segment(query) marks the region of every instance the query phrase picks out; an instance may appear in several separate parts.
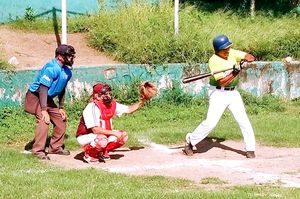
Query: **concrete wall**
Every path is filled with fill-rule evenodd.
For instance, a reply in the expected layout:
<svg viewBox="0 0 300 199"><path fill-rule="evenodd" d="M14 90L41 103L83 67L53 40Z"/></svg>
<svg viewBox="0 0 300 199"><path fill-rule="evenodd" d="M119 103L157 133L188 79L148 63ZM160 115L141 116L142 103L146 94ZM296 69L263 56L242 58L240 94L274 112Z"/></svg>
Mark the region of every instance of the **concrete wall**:
<svg viewBox="0 0 300 199"><path fill-rule="evenodd" d="M134 65L122 64L120 65L112 65L93 67L78 67L73 69L73 76L67 88L67 100L73 100L80 97L85 92L91 92L93 84L97 82L104 82L121 86L127 84L135 79L142 80L150 80L155 82L160 90L171 87L174 81L181 82L182 77L193 74L186 71L186 66L179 64L162 65L154 67L150 67L146 65ZM281 97L285 99L294 99L300 96L300 62L287 63L279 62L254 62L245 69L241 74L241 81L239 87L257 96L262 96L270 93ZM24 97L29 85L37 74L38 70L25 70L12 73L0 71L0 106L13 105L22 105ZM181 84L182 89L186 92L197 95L201 95L206 94L208 83L208 78L187 84ZM207 65L198 65L194 74L206 71Z"/></svg>

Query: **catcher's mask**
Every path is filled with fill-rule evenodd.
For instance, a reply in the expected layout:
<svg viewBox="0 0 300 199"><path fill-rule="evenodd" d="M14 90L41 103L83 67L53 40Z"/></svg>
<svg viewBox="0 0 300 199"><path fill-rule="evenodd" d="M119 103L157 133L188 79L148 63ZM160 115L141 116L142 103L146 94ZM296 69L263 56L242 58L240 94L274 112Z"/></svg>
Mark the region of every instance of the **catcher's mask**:
<svg viewBox="0 0 300 199"><path fill-rule="evenodd" d="M111 103L113 99L111 95L111 86L107 84L97 83L99 84L94 85L93 88L93 92L96 93L100 94L101 97L102 95L102 99L105 104L109 105Z"/></svg>
<svg viewBox="0 0 300 199"><path fill-rule="evenodd" d="M64 61L64 65L72 67L72 66L74 62L74 58L76 57L75 55L76 53L74 47L70 45L63 44L59 46L58 46L55 52L55 56L61 55L62 56Z"/></svg>

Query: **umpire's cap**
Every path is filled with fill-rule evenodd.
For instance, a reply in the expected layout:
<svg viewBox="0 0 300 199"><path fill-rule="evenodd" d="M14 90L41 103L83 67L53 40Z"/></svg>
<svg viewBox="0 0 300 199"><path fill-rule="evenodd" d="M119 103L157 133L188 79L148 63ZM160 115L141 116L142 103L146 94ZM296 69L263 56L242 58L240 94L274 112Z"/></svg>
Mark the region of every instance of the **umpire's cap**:
<svg viewBox="0 0 300 199"><path fill-rule="evenodd" d="M70 45L62 44L58 46L55 51L55 56L59 55L66 56L74 56L72 55L76 54L74 47Z"/></svg>

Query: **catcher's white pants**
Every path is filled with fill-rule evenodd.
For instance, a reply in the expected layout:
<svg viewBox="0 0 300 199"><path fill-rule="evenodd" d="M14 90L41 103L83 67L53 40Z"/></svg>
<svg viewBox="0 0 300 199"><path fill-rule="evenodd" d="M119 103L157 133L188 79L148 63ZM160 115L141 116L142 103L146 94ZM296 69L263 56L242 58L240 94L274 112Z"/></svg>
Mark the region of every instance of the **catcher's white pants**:
<svg viewBox="0 0 300 199"><path fill-rule="evenodd" d="M97 136L97 134L91 133L87 134L86 134L78 136L77 139L78 143L82 146L84 146L84 145L92 143L96 138ZM113 142L117 141L117 137L115 136L109 136L108 139L108 144L109 142Z"/></svg>
<svg viewBox="0 0 300 199"><path fill-rule="evenodd" d="M191 143L194 146L205 138L216 126L226 108L227 108L231 111L239 126L242 132L245 144L246 151L255 151L255 138L252 126L246 113L245 109L244 104L241 97L239 91L235 90L230 91L217 89L211 85L208 91L209 99L209 106L206 120L203 121L193 132L186 135L186 139L187 143Z"/></svg>

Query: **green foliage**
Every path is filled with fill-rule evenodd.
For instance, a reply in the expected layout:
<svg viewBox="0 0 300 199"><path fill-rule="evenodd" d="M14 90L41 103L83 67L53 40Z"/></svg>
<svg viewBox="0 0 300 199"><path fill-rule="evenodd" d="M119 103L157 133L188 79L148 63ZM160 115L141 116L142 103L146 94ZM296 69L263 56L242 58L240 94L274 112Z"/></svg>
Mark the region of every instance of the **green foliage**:
<svg viewBox="0 0 300 199"><path fill-rule="evenodd" d="M130 133L130 139L126 146L140 146L140 138L145 137L157 143L169 144L176 143L181 143L186 133L192 131L206 117L208 101L207 97L197 97L183 92L179 87L179 83L173 82L174 87L163 91L159 95L149 102L143 107L133 114L114 119L114 129L124 129ZM297 146L300 138L295 129L300 128L299 119L299 114L295 114L300 106L298 101L285 103L273 96L268 96L260 98L255 97L245 92L241 92L251 121L253 121L253 125L258 140L266 144L282 146ZM22 107L4 107L0 109L0 143L19 146L23 147L28 142L32 140L34 134L35 122L34 116L24 112ZM81 114L83 110L89 101L89 96L84 96L83 98L66 104L68 119L67 137L66 142L67 147L73 149L79 147L75 135ZM238 127L232 116L226 111L217 127L211 135L221 139L242 139ZM133 84L120 88L115 87L114 95L119 102L126 104L130 104L137 101L138 97L137 88L141 80L136 79ZM51 128L48 134L51 135Z"/></svg>
<svg viewBox="0 0 300 199"><path fill-rule="evenodd" d="M251 113L252 114L256 114L264 112L281 112L285 111L286 107L284 105L284 101L279 98L275 96L270 95L266 95L261 97L257 97L251 94L244 91L240 91L244 102L247 107L247 111Z"/></svg>
<svg viewBox="0 0 300 199"><path fill-rule="evenodd" d="M214 12L222 10L223 11L229 11L238 13L241 15L249 15L250 5L250 0L234 1L236 0L213 0L215 1L207 0L182 0L181 3L183 3L193 5L202 10L206 10L210 12ZM266 0L258 0L260 1L255 1L255 8L256 12L262 13L266 15L267 16L280 16L285 14L289 14L290 11L292 7L293 6L289 3L292 1L288 0L276 0L272 1Z"/></svg>
<svg viewBox="0 0 300 199"><path fill-rule="evenodd" d="M27 7L25 10L25 14L24 19L30 21L34 21L35 19L34 15L34 11L32 7Z"/></svg>
<svg viewBox="0 0 300 199"><path fill-rule="evenodd" d="M181 106L190 107L194 105L198 105L207 106L207 102L208 100L206 96L207 95L201 96L195 96L187 92L184 92L181 87L179 82L177 81L173 81L172 83L172 87L170 88L165 89L160 92L160 97L155 100L152 104L156 106L164 106L169 105L171 104L176 106L181 105Z"/></svg>
<svg viewBox="0 0 300 199"><path fill-rule="evenodd" d="M201 44L194 38L197 32L190 31L174 37L173 31L172 16L173 8L162 4L161 6L150 7L149 5L138 5L128 8L124 8L116 13L104 12L99 14L99 20L101 17L101 23L98 22L91 32L90 37L90 44L99 50L108 52L114 55L116 59L118 59L128 63L147 63L145 64L186 62L193 58L195 62L204 61L205 58L208 59L208 54ZM115 23L111 23L112 20L117 22ZM138 22L135 18L139 18Z"/></svg>
<svg viewBox="0 0 300 199"><path fill-rule="evenodd" d="M227 34L234 43L233 47L244 51L253 53L259 60L280 60L288 55L296 59L300 58L298 49L299 43L300 28L297 28L299 19L288 14L274 17L274 14L267 14L258 12L254 20L243 12L235 12L232 6L234 2L231 2L224 7L223 3L220 1L223 7L218 8L217 4L202 1L198 4L188 0L186 4L181 4L180 13L179 34L174 36L173 14L174 10L172 2L163 2L159 5L135 4L129 7L123 6L116 12L100 10L100 14L92 16L81 16L68 19L68 32L88 32L89 44L100 51L106 52L118 60L127 63L161 64L168 63L206 63L213 52L211 41L214 36L221 33ZM37 30L41 32L53 32L54 27L60 32L61 26L58 19L37 19L33 21L25 20L17 20L10 24L15 28L29 30ZM240 6L240 2L235 4ZM216 8L211 10L209 7Z"/></svg>
<svg viewBox="0 0 300 199"><path fill-rule="evenodd" d="M80 99L76 99L71 102L67 104L66 109L68 113L69 117L70 120L77 119L82 115L82 112L85 107L89 102L90 101L90 97L86 92Z"/></svg>
<svg viewBox="0 0 300 199"><path fill-rule="evenodd" d="M49 19L37 18L36 19L32 21L21 19L16 20L9 23L8 25L14 29L20 30L18 29L29 31L27 32L33 31L43 33L51 33L55 29L55 25L54 25L52 20ZM58 21L57 23L58 29L61 30L61 25Z"/></svg>
<svg viewBox="0 0 300 199"><path fill-rule="evenodd" d="M138 78L133 78L129 83L125 84L124 84L120 86L116 84L112 84L112 94L114 97L114 98L118 99L119 102L127 104L131 104L139 100L139 85L141 84L142 80Z"/></svg>
<svg viewBox="0 0 300 199"><path fill-rule="evenodd" d="M263 42L256 51L257 54L267 60L274 60L279 57L283 58L289 56L296 58L299 58L300 56L299 48L300 44L300 33L294 33L292 32L282 37L276 38L273 42L267 41L264 44ZM275 49L277 50L272 50Z"/></svg>
<svg viewBox="0 0 300 199"><path fill-rule="evenodd" d="M0 139L2 143L11 144L17 142L23 142L27 137L27 133L26 133L28 129L33 129L29 126L34 125L34 120L30 120L30 117L19 107L2 107L0 110Z"/></svg>
<svg viewBox="0 0 300 199"><path fill-rule="evenodd" d="M0 70L11 71L12 71L16 68L5 61L1 60L0 60Z"/></svg>
<svg viewBox="0 0 300 199"><path fill-rule="evenodd" d="M178 35L174 35L173 24L173 8L168 4L162 4L159 8L145 5L141 6L135 6L124 9L117 13L103 12L99 15L99 21L90 33L90 44L99 50L107 52L111 54L117 59L127 63L144 63L148 64L163 63L206 63L213 52L211 41L213 37L217 34L223 33L228 35L234 43L234 47L252 53L260 60L277 60L289 55L293 55L295 59L300 56L297 50L297 41L291 45L287 42L280 41L294 41L300 33L300 29L293 29L293 34L290 33L290 27L297 27L298 19L286 16L275 18L269 16L259 15L253 20L249 17L237 14L230 11L217 11L212 13L201 10L198 10L191 6L182 6L180 9L180 30ZM135 18L140 18L137 23ZM279 52L276 47L280 48Z"/></svg>
<svg viewBox="0 0 300 199"><path fill-rule="evenodd" d="M89 15L87 16L74 17L69 19L68 20L68 30L69 32L80 33L90 32L93 28L98 22L99 18L96 16L91 16ZM57 19L59 23L59 21L61 19Z"/></svg>

